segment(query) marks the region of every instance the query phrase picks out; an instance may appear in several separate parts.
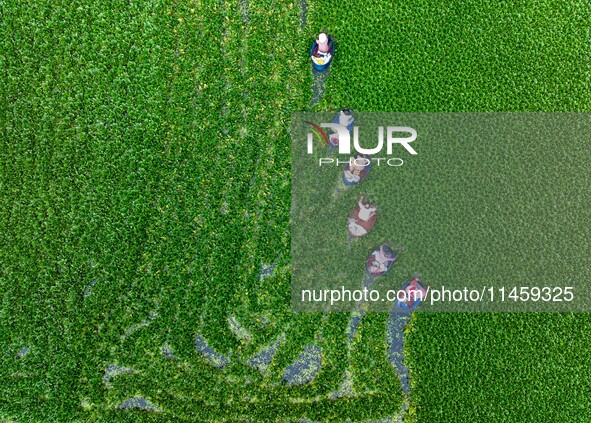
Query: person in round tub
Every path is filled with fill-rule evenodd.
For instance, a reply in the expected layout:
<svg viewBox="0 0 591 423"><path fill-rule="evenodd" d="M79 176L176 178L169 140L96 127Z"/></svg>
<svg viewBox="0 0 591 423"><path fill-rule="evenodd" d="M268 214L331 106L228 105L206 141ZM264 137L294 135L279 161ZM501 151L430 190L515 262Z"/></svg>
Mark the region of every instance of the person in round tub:
<svg viewBox="0 0 591 423"><path fill-rule="evenodd" d="M389 247L385 247L384 245L381 245L379 250L375 251L371 254L367 264L367 269L372 275L377 276L382 275L388 271L391 266L392 262L396 261L396 255L391 251Z"/></svg>
<svg viewBox="0 0 591 423"><path fill-rule="evenodd" d="M366 155L359 154L355 157L351 157L349 161L345 166L343 174L343 182L347 185L353 185L363 180L367 175L370 169L370 160Z"/></svg>
<svg viewBox="0 0 591 423"><path fill-rule="evenodd" d="M372 228L375 223L377 217L376 212L376 207L372 205L362 196L358 202L357 205L352 211L349 216L348 223L348 229L351 236L360 237L367 234Z"/></svg>
<svg viewBox="0 0 591 423"><path fill-rule="evenodd" d="M338 115L333 119L332 123L336 123L346 127L349 132L353 130L354 117L350 108L344 108L340 110ZM337 132L330 131L329 136L329 142L331 147L338 147L339 143L339 137Z"/></svg>
<svg viewBox="0 0 591 423"><path fill-rule="evenodd" d="M317 70L324 70L328 65L331 61L333 56L334 51L334 47L332 39L325 33L320 33L317 40L314 43L312 49L310 53L314 65Z"/></svg>

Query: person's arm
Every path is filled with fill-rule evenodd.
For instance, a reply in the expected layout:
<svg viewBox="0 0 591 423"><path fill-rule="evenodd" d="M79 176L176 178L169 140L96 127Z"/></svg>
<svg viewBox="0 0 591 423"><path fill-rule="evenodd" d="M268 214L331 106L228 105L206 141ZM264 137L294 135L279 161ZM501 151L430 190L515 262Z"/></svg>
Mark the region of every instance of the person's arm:
<svg viewBox="0 0 591 423"><path fill-rule="evenodd" d="M380 246L380 252L382 257L384 257L385 261L389 262L394 261L395 261L396 257L391 257L393 258L386 257L386 256L383 250L383 246Z"/></svg>
<svg viewBox="0 0 591 423"><path fill-rule="evenodd" d="M317 57L319 57L319 52L318 45L316 42L312 51L312 56Z"/></svg>

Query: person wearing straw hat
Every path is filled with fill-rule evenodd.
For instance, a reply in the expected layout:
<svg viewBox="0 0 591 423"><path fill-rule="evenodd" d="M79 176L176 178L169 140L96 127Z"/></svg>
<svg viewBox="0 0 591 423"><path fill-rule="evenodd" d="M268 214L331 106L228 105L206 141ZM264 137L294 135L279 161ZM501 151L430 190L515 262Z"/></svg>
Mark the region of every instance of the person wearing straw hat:
<svg viewBox="0 0 591 423"><path fill-rule="evenodd" d="M328 43L328 38L326 34L324 33L320 33L318 39L316 40L318 47L318 52L321 53L328 53L330 49Z"/></svg>
<svg viewBox="0 0 591 423"><path fill-rule="evenodd" d="M311 58L315 68L320 71L326 69L331 61L333 56L333 43L330 37L325 33L320 33L318 37L315 41L311 50Z"/></svg>
<svg viewBox="0 0 591 423"><path fill-rule="evenodd" d="M348 108L342 108L337 116L333 119L332 123L337 123L347 128L348 131L352 131L353 129L354 118L352 110ZM338 147L339 143L339 137L338 133L331 130L329 134L329 152L332 152L331 147L333 148Z"/></svg>
<svg viewBox="0 0 591 423"><path fill-rule="evenodd" d="M374 206L362 196L358 202L357 205L352 211L349 216L348 223L348 229L351 236L356 237L360 237L367 234L372 228L376 221L376 214L377 208Z"/></svg>
<svg viewBox="0 0 591 423"><path fill-rule="evenodd" d="M358 183L366 177L369 170L370 160L366 156L358 153L356 157L351 157L349 161L345 166L343 174L343 180L345 183L350 185Z"/></svg>
<svg viewBox="0 0 591 423"><path fill-rule="evenodd" d="M385 273L389 269L390 263L396 261L397 257L384 249L384 245L381 245L379 251L375 251L372 255L370 259L370 264L367 269L373 274L378 274Z"/></svg>

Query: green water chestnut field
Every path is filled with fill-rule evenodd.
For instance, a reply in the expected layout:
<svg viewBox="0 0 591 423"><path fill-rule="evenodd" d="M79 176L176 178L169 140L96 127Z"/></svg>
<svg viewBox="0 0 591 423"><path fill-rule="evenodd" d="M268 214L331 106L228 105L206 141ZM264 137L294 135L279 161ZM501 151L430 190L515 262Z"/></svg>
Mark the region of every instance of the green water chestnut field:
<svg viewBox="0 0 591 423"><path fill-rule="evenodd" d="M347 108L371 112L591 112L591 5L585 1L451 2L354 0L338 3L322 0L165 1L4 1L0 3L0 420L9 422L144 421L368 422L373 421L458 422L582 422L591 421L591 318L586 314L524 314L414 313L407 327L404 360L410 371L410 397L406 396L388 354L387 313L368 313L352 338L348 336L349 313L295 313L290 306L291 121L293 113ZM308 50L320 30L334 36L336 53L320 101L311 107L314 90ZM588 188L577 179L575 200L561 199L560 207L574 207L582 226L589 211ZM575 157L583 175L591 164L581 148ZM410 190L397 193L401 203L414 197ZM578 249L590 248L577 238Z"/></svg>

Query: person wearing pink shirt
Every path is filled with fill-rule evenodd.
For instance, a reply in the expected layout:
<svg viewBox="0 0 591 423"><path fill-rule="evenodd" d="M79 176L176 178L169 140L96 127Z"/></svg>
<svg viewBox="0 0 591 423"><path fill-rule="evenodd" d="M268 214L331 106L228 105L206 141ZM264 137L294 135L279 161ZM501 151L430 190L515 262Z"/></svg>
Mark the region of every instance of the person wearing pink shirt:
<svg viewBox="0 0 591 423"><path fill-rule="evenodd" d="M311 52L311 58L313 62L314 66L317 70L324 70L332 60L334 49L332 39L328 35L324 33L320 33L313 46Z"/></svg>
<svg viewBox="0 0 591 423"><path fill-rule="evenodd" d="M318 38L316 42L318 46L318 52L323 53L328 53L330 49L329 47L328 38L326 34L324 33L320 33Z"/></svg>

